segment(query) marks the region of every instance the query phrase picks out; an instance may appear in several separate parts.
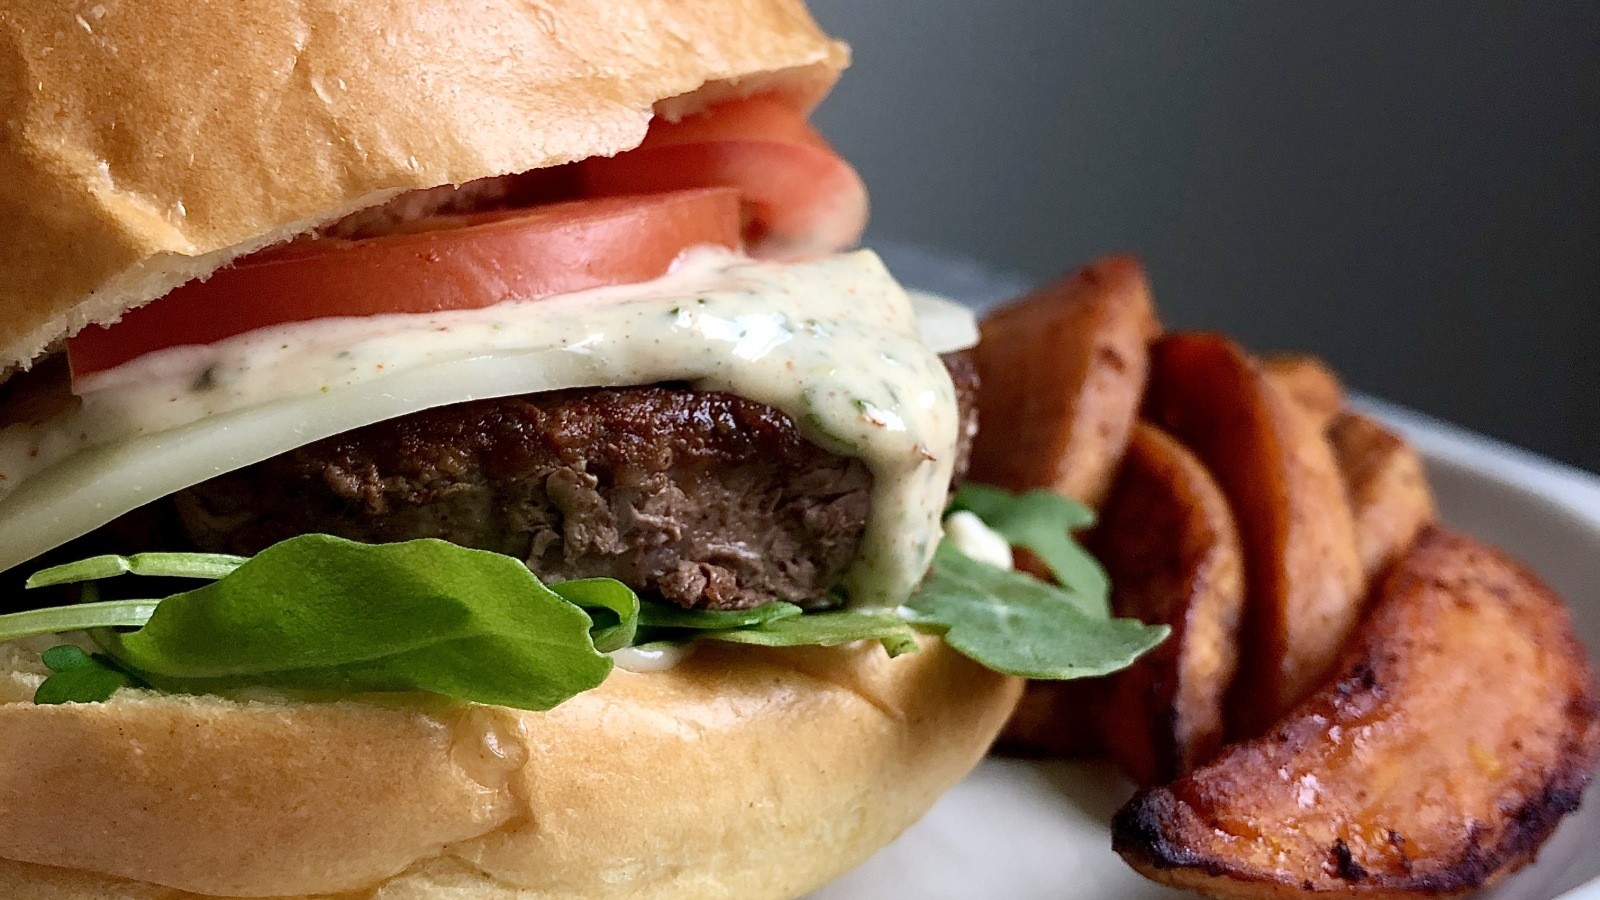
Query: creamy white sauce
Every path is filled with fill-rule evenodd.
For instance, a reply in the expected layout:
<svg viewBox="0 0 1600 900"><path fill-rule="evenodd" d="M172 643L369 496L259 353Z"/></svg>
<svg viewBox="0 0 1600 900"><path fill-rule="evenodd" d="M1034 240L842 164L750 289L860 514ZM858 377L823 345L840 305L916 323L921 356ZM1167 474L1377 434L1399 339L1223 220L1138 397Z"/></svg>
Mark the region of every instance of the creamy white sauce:
<svg viewBox="0 0 1600 900"><path fill-rule="evenodd" d="M668 671L686 659L694 650L693 643L675 644L658 642L640 646L628 647L607 653L617 669L639 674L649 674Z"/></svg>
<svg viewBox="0 0 1600 900"><path fill-rule="evenodd" d="M915 304L869 251L793 265L754 261L722 251L695 251L660 280L472 311L323 320L255 331L219 343L153 353L80 384L81 407L43 425L14 427L0 435L0 569L9 568L153 499L327 436L418 410L473 399L559 389L681 380L771 405L789 414L808 438L829 449L861 458L875 474L873 504L861 551L844 582L853 604L897 606L921 579L935 546L959 428L951 381L937 356L976 339L970 313L923 299ZM921 319L948 345L930 347L919 324L918 305L929 312Z"/></svg>
<svg viewBox="0 0 1600 900"><path fill-rule="evenodd" d="M1009 571L1014 568L1013 550L1007 540L988 526L983 520L973 513L963 510L951 514L945 518L943 526L944 534L956 549L969 558Z"/></svg>

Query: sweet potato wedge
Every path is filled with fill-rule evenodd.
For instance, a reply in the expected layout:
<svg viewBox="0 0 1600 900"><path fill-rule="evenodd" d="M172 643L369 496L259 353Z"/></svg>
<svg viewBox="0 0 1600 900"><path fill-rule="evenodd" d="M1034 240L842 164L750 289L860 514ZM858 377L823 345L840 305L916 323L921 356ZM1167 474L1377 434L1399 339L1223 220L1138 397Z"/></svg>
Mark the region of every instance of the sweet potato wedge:
<svg viewBox="0 0 1600 900"><path fill-rule="evenodd" d="M1218 759L1169 786L1138 793L1114 818L1114 847L1136 870L1160 882L1222 898L1292 898L1314 890L1382 899L1453 895L1476 889L1529 862L1562 817L1575 809L1600 755L1600 701L1593 674L1561 600L1517 562L1468 538L1430 529L1388 575L1336 678L1262 738L1229 748Z"/></svg>
<svg viewBox="0 0 1600 900"><path fill-rule="evenodd" d="M1229 698L1229 730L1232 737L1256 736L1317 687L1329 672L1359 616L1364 587L1347 496L1329 444L1314 420L1270 382L1257 363L1228 338L1207 334L1182 334L1165 337L1154 345L1147 408L1150 418L1189 447L1211 471L1231 504L1244 551L1247 597L1240 643L1240 672Z"/></svg>
<svg viewBox="0 0 1600 900"><path fill-rule="evenodd" d="M1436 507L1419 455L1404 439L1370 418L1354 413L1341 413L1327 431L1349 493L1359 555L1369 583L1405 552L1421 531L1437 519Z"/></svg>
<svg viewBox="0 0 1600 900"><path fill-rule="evenodd" d="M1225 498L1202 464L1192 454L1152 424L1138 424L1100 520L1087 542L1110 574L1114 614L1172 626L1172 637L1132 667L1110 677L1100 717L1103 740L1113 757L1134 780L1146 784L1168 781L1210 759L1220 749L1224 730L1224 698L1235 673L1238 656L1237 635L1245 594L1239 537Z"/></svg>
<svg viewBox="0 0 1600 900"><path fill-rule="evenodd" d="M1148 343L1160 332L1145 274L1138 262L1130 257L1110 257L1098 261L990 314L981 324L982 340L973 352L980 376L979 418L982 423L972 454L972 478L1013 490L1049 488L1097 508L1106 494L1136 419L1148 369Z"/></svg>
<svg viewBox="0 0 1600 900"><path fill-rule="evenodd" d="M1101 757L1108 751L1106 737L1099 722L1109 696L1110 681L1106 677L1067 681L1030 681L998 740L997 749L1001 753L1025 757L1064 758Z"/></svg>
<svg viewBox="0 0 1600 900"><path fill-rule="evenodd" d="M1338 377L1317 357L1300 354L1276 354L1263 357L1262 365L1267 377L1280 389L1316 420L1320 430L1326 430L1345 407L1344 389Z"/></svg>

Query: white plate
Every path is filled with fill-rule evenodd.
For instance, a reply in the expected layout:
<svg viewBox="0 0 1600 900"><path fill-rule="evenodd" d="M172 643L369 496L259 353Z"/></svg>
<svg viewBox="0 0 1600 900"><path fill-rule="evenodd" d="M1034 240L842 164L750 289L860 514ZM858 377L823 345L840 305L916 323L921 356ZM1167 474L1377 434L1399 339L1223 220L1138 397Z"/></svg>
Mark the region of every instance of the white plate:
<svg viewBox="0 0 1600 900"><path fill-rule="evenodd" d="M1039 763L992 759L944 798L920 824L857 870L813 896L812 900L880 900L884 898L1046 900L1069 898L1124 900L1186 896L1156 886L1135 875L1111 852L1107 821L1131 790L1104 766L1078 763ZM1445 519L1451 524L1500 545L1522 557L1567 598L1592 654L1600 641L1600 479L1384 404L1367 404L1405 430L1426 453ZM1569 819L1545 847L1537 864L1482 896L1496 900L1600 900L1600 790L1592 789L1583 810Z"/></svg>

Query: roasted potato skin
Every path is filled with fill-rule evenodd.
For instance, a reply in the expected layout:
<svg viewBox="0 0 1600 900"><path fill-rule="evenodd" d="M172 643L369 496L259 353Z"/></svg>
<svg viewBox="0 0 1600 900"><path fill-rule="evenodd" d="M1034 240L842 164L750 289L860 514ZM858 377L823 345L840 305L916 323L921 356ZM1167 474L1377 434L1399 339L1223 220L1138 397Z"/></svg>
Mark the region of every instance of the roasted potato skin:
<svg viewBox="0 0 1600 900"><path fill-rule="evenodd" d="M1576 809L1600 756L1600 698L1593 673L1560 599L1518 562L1467 537L1430 529L1389 573L1336 678L1260 739L1233 746L1213 762L1169 786L1139 793L1113 820L1114 846L1135 869L1157 881L1223 898L1288 898L1315 891L1397 898L1457 895L1476 889L1528 863L1564 815Z"/></svg>
<svg viewBox="0 0 1600 900"><path fill-rule="evenodd" d="M1165 336L1154 345L1146 409L1148 417L1190 448L1212 473L1230 502L1240 533L1246 568L1247 601L1241 640L1239 674L1229 700L1229 733L1234 738L1257 736L1320 684L1331 669L1359 617L1364 586L1346 490L1330 446L1317 421L1272 383L1258 363L1230 339L1216 334L1186 333Z"/></svg>
<svg viewBox="0 0 1600 900"><path fill-rule="evenodd" d="M1262 368L1267 377L1286 395L1314 419L1319 430L1327 430L1345 408L1345 392L1340 379L1322 360L1314 356L1302 354L1273 354L1262 358Z"/></svg>
<svg viewBox="0 0 1600 900"><path fill-rule="evenodd" d="M1114 614L1172 626L1170 638L1132 667L1108 677L1099 711L1102 742L1127 774L1142 785L1167 781L1210 759L1220 749L1224 732L1224 701L1238 662L1237 636L1245 595L1242 556L1237 529L1223 494L1199 460L1159 428L1143 422L1137 426L1098 525L1088 538L1088 545L1106 568L1112 584L1111 598Z"/></svg>
<svg viewBox="0 0 1600 900"><path fill-rule="evenodd" d="M974 446L970 476L975 480L1017 491L1046 487L1098 509L1108 489L1137 417L1148 370L1148 344L1160 331L1144 270L1133 257L1115 256L1101 259L987 316L981 324L981 341L973 352L980 376L979 419L982 423Z"/></svg>
<svg viewBox="0 0 1600 900"><path fill-rule="evenodd" d="M1424 528L1438 520L1436 507L1420 456L1408 442L1373 419L1356 413L1344 412L1334 418L1327 432L1348 490L1359 555L1365 576L1370 584L1410 547Z"/></svg>

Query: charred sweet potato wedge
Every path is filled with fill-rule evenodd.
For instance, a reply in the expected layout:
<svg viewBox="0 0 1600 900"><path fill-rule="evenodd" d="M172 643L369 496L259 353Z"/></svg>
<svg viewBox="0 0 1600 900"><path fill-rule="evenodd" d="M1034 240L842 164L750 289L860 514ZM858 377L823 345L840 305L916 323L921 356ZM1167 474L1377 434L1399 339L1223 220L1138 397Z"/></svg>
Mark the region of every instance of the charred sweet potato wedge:
<svg viewBox="0 0 1600 900"><path fill-rule="evenodd" d="M1136 259L1118 256L1101 259L989 315L981 324L982 340L973 352L980 377L979 418L982 423L973 449L972 479L1014 490L1050 488L1097 509L1107 492L1138 413L1148 367L1148 343L1160 332L1146 275Z"/></svg>
<svg viewBox="0 0 1600 900"><path fill-rule="evenodd" d="M1231 505L1244 552L1247 598L1241 631L1239 673L1229 697L1229 731L1232 738L1258 735L1324 681L1359 617L1364 587L1348 500L1332 449L1317 422L1271 382L1257 362L1230 340L1217 334L1170 335L1154 344L1146 409L1150 418L1191 449L1212 473Z"/></svg>
<svg viewBox="0 0 1600 900"><path fill-rule="evenodd" d="M1437 519L1437 511L1420 456L1403 438L1366 416L1354 413L1341 413L1327 431L1348 490L1362 570L1370 583L1402 555L1425 527Z"/></svg>
<svg viewBox="0 0 1600 900"><path fill-rule="evenodd" d="M1289 898L1316 891L1385 898L1455 895L1476 889L1529 862L1562 817L1575 808L1600 756L1600 702L1592 672L1561 600L1519 563L1467 537L1430 529L1383 580L1374 606L1332 681L1261 738L1229 748L1215 761L1168 786L1140 793L1114 817L1115 849L1138 871L1160 882L1222 898Z"/></svg>
<svg viewBox="0 0 1600 900"><path fill-rule="evenodd" d="M1265 357L1262 361L1263 371L1273 383L1316 420L1320 430L1327 430L1345 407L1344 390L1339 378L1317 357L1300 354L1277 354Z"/></svg>
<svg viewBox="0 0 1600 900"><path fill-rule="evenodd" d="M1237 636L1245 595L1243 566L1238 533L1224 496L1205 468L1188 450L1151 424L1137 424L1122 467L1112 487L1100 522L1087 541L1110 575L1114 614L1172 626L1170 639L1130 668L1109 677L1100 717L1102 740L1112 756L1133 779L1145 785L1167 781L1210 759L1220 749L1224 731L1224 698L1234 676L1238 657Z"/></svg>

